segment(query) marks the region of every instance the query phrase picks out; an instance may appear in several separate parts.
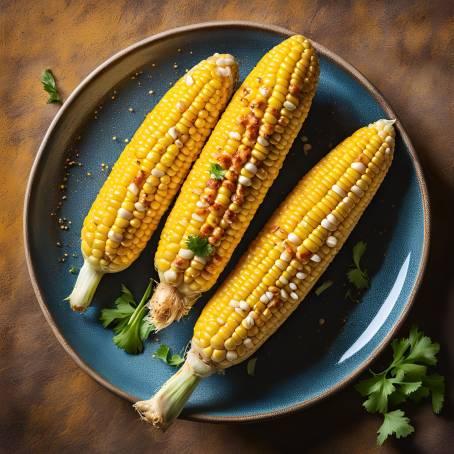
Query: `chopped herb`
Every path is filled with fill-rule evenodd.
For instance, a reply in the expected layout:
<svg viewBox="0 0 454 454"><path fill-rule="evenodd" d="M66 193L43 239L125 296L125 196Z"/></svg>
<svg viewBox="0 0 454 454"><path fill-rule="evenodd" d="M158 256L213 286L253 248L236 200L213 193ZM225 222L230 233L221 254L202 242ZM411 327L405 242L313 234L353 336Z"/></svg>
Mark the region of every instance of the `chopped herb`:
<svg viewBox="0 0 454 454"><path fill-rule="evenodd" d="M254 358L252 358L248 361L246 369L247 369L247 374L250 376L255 376L255 371L257 359L256 357Z"/></svg>
<svg viewBox="0 0 454 454"><path fill-rule="evenodd" d="M319 296L325 291L333 285L333 281L332 280L328 280L324 282L315 290L315 294L318 296Z"/></svg>
<svg viewBox="0 0 454 454"><path fill-rule="evenodd" d="M79 272L79 268L78 268L74 266L73 266L69 268L69 273L73 274L77 274Z"/></svg>
<svg viewBox="0 0 454 454"><path fill-rule="evenodd" d="M390 435L395 434L396 438L403 438L414 432L414 427L410 423L410 419L404 415L406 414L401 410L396 410L384 414L384 420L377 432L377 444L381 446L384 442Z"/></svg>
<svg viewBox="0 0 454 454"><path fill-rule="evenodd" d="M134 311L136 306L134 298L132 294L127 287L122 284L121 296L117 298L114 303L116 307L111 309L110 308L104 309L101 312L100 320L105 328L106 328L113 324L113 329L115 333L119 332L129 320Z"/></svg>
<svg viewBox="0 0 454 454"><path fill-rule="evenodd" d="M384 417L383 423L378 431L377 442L381 446L389 435L395 434L396 438L405 437L415 431L409 419L401 409L391 409L409 399L416 402L431 395L433 412L438 414L441 410L444 402L445 381L444 377L435 373L427 376L428 368L437 364L437 355L439 351L439 344L434 342L413 326L408 338L396 339L392 342L393 359L388 368L377 374L371 371L372 377L358 383L355 387L362 396L368 399L362 404L369 413L381 413Z"/></svg>
<svg viewBox="0 0 454 454"><path fill-rule="evenodd" d="M367 243L360 241L354 246L353 251L353 262L354 266L348 271L347 275L349 282L353 284L357 290L363 290L368 288L370 284L368 275L366 270L362 269L360 263L361 259L365 252L367 247Z"/></svg>
<svg viewBox="0 0 454 454"><path fill-rule="evenodd" d="M217 180L221 180L224 178L226 171L227 170L223 169L221 165L217 163L212 163L210 169L210 177Z"/></svg>
<svg viewBox="0 0 454 454"><path fill-rule="evenodd" d="M127 353L134 354L143 352L143 343L154 330L154 326L149 322L146 316L149 309L145 305L151 295L152 283L151 280L139 304L137 304L131 292L126 286L122 285L121 295L115 300L115 308L102 309L100 319L105 328L112 326L115 334L113 338L114 343L120 348L124 349Z"/></svg>
<svg viewBox="0 0 454 454"><path fill-rule="evenodd" d="M197 235L189 235L186 241L187 247L197 256L202 257L206 257L212 254L213 250L213 246L208 242L208 238Z"/></svg>
<svg viewBox="0 0 454 454"><path fill-rule="evenodd" d="M161 344L158 348L153 355L157 359L162 361L168 365L176 367L180 366L184 361L184 356L180 356L179 354L171 354L170 347L165 344Z"/></svg>
<svg viewBox="0 0 454 454"><path fill-rule="evenodd" d="M48 97L47 103L61 103L61 99L59 94L53 74L50 69L46 69L43 73L41 77L41 81L43 85L44 90L49 94L49 99Z"/></svg>

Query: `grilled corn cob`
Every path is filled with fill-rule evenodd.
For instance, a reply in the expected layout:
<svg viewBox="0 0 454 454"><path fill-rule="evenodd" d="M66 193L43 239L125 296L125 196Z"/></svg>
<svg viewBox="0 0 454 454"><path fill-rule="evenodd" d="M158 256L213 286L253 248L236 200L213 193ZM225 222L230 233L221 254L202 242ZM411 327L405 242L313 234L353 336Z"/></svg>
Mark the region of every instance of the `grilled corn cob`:
<svg viewBox="0 0 454 454"><path fill-rule="evenodd" d="M278 209L237 266L204 309L195 326L192 344L184 365L150 400L138 402L134 405L144 419L164 429L179 413L200 379L245 360L267 340L296 308L309 291L340 249L374 195L386 174L392 161L394 146L394 121L380 120L357 131L333 150L306 175Z"/></svg>
<svg viewBox="0 0 454 454"><path fill-rule="evenodd" d="M215 54L194 67L174 85L147 116L119 157L84 221L81 235L82 239L81 247L85 263L80 272L74 289L68 299L73 310L82 311L88 307L98 284L104 274L121 271L129 266L138 257L157 226L161 217L169 205L231 96L238 74L237 64L232 56Z"/></svg>
<svg viewBox="0 0 454 454"><path fill-rule="evenodd" d="M296 35L282 42L267 53L248 76L233 98L209 139L188 177L162 232L155 259L155 265L159 273L160 282L150 302L151 321L158 330L163 328L187 313L199 295L211 288L224 268L268 190L277 175L288 152L306 117L314 95L319 71L317 56L309 41L302 36Z"/></svg>

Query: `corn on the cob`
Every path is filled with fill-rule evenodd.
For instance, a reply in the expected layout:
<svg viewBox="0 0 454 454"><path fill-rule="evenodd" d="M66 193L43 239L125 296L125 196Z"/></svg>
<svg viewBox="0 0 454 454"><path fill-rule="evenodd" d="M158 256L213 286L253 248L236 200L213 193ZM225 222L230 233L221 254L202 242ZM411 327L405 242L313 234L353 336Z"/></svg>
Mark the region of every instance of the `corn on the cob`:
<svg viewBox="0 0 454 454"><path fill-rule="evenodd" d="M199 295L212 287L228 261L269 188L276 177L288 152L306 117L314 95L319 71L317 56L309 41L302 36L296 35L284 41L268 52L251 72L233 98L209 139L188 177L162 232L155 259L155 265L159 273L161 283L157 288L150 304L151 322L160 330L187 313Z"/></svg>
<svg viewBox="0 0 454 454"><path fill-rule="evenodd" d="M147 401L136 402L135 406L143 418L159 427L164 428L177 416L200 379L220 370L243 361L252 354L268 339L296 308L309 291L340 249L374 195L386 174L391 163L394 149L394 121L381 120L359 130L333 150L306 175L278 209L237 266L204 309L195 326L191 349L182 368L161 389L154 397Z"/></svg>
<svg viewBox="0 0 454 454"><path fill-rule="evenodd" d="M139 256L173 198L232 94L238 73L237 63L232 56L215 54L194 67L174 85L147 116L121 154L93 204L83 224L81 249L84 257L84 264L79 274L74 290L68 298L72 309L83 312L88 306L103 274L117 272L126 268Z"/></svg>

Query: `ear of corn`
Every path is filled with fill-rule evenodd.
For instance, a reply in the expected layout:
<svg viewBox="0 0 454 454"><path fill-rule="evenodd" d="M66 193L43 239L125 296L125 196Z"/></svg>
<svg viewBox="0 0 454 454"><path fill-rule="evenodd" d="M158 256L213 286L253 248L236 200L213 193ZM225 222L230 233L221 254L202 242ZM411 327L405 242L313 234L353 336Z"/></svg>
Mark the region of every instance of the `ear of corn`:
<svg viewBox="0 0 454 454"><path fill-rule="evenodd" d="M212 287L227 263L269 188L276 177L288 152L306 117L314 95L319 71L318 61L310 42L298 34L286 40L268 52L251 72L233 98L209 139L188 177L162 232L155 259L155 264L161 281L150 303L151 320L158 330L163 328L187 313L198 296Z"/></svg>
<svg viewBox="0 0 454 454"><path fill-rule="evenodd" d="M84 263L73 291L68 298L73 310L84 311L90 303L99 281L104 273L118 272L128 267L139 255L156 228L161 217L168 207L229 99L238 75L237 64L232 56L215 54L194 67L174 85L147 116L121 154L93 204L83 224L81 249L84 257Z"/></svg>
<svg viewBox="0 0 454 454"><path fill-rule="evenodd" d="M394 121L380 120L359 130L333 150L308 173L281 205L230 275L204 309L195 325L191 348L183 368L164 385L152 399L135 403L136 408L146 420L160 427L166 427L183 407L193 390L189 385L212 373L243 361L255 352L268 339L296 308L308 293L342 246L376 192L387 172L391 163L394 149ZM166 411L171 403L173 412Z"/></svg>

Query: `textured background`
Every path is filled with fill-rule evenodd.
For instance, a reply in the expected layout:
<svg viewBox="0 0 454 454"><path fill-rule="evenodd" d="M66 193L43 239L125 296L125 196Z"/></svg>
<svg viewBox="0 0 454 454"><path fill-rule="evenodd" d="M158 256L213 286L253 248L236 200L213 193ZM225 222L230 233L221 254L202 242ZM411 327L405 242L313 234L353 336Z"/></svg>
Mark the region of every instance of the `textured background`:
<svg viewBox="0 0 454 454"><path fill-rule="evenodd" d="M449 1L288 1L224 1L64 1L0 0L0 156L2 209L0 213L0 452L134 452L227 453L236 452L267 453L296 451L349 453L356 452L448 452L454 445L454 288L452 257L454 250L453 230L454 184L454 4ZM26 269L22 236L22 205L27 177L39 144L58 107L47 104L39 80L42 70L49 66L56 73L61 92L65 98L89 72L113 53L149 35L177 26L218 19L240 19L280 25L313 38L355 65L389 100L408 132L422 161L429 187L433 217L431 255L422 288L402 333L415 322L442 344L441 369L448 381L447 403L441 417L434 417L429 404L408 409L416 427L415 435L405 440L388 442L381 450L375 446L375 433L380 421L364 412L358 394L350 387L325 401L296 415L265 423L242 425L214 425L180 421L165 434L156 433L140 422L130 405L101 387L78 368L60 346L45 322L34 296Z"/></svg>

